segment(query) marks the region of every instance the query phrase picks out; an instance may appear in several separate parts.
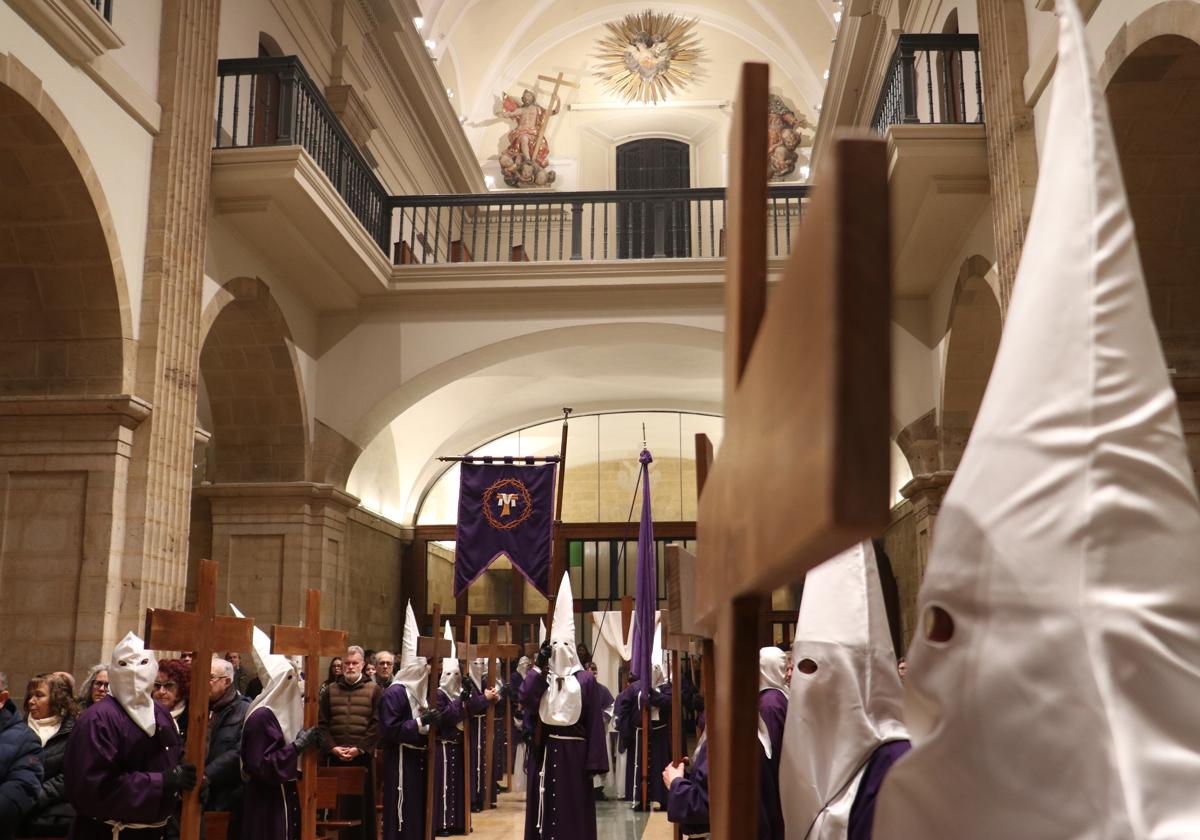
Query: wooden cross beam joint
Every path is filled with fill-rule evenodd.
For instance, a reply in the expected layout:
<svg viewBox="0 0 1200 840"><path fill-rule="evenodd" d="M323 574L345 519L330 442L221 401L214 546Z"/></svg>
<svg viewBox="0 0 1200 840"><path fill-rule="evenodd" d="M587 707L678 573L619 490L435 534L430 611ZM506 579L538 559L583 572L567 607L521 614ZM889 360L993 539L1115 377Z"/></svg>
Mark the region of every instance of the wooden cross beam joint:
<svg viewBox="0 0 1200 840"><path fill-rule="evenodd" d="M489 623L489 635L488 642L476 646L477 656L488 661L488 666L485 678L485 685L480 687L486 690L493 687L495 675L499 669L492 665L498 661L505 661L519 653L520 647L514 644L502 643L498 641L498 621L493 619ZM486 723L484 757L484 809L491 809L493 797L493 784L494 739L495 735L494 721L495 709L490 703L486 712Z"/></svg>
<svg viewBox="0 0 1200 840"><path fill-rule="evenodd" d="M229 651L248 651L252 647L253 619L216 615L216 589L219 564L210 560L202 560L198 569L196 607L195 613L152 608L146 612L145 646L153 650L185 650L194 651L188 700L188 735L185 754L186 760L203 772L207 746L209 678L211 674L211 658L214 653ZM199 840L201 818L200 785L184 794L180 818L180 840Z"/></svg>
<svg viewBox="0 0 1200 840"><path fill-rule="evenodd" d="M877 139L833 137L783 276L767 304L765 255L767 198L764 147L769 77L766 65L745 64L742 71L730 149L729 256L726 262L724 435L720 458L712 465L697 463L704 480L697 519L696 626L714 643L705 645L706 658L715 651L715 695L710 697L710 823L714 840L753 835L757 821L757 670L758 614L764 597L855 542L881 532L888 523L891 286L890 224L885 143Z"/></svg>
<svg viewBox="0 0 1200 840"><path fill-rule="evenodd" d="M320 661L322 656L342 655L346 653L348 642L348 632L342 630L322 629L321 624L321 598L319 589L307 589L304 626L272 625L270 632L272 653L288 656L304 656L305 687L304 700L304 724L306 728L317 726L319 717ZM313 840L317 837L318 750L305 750L302 758L299 791L301 803L301 835L304 840Z"/></svg>

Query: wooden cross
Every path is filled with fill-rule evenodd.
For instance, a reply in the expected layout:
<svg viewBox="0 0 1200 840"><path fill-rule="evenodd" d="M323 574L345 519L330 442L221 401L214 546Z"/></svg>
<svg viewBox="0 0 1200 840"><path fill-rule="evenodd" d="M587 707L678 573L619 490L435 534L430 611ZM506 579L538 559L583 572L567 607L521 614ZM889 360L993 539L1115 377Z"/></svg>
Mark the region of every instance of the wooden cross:
<svg viewBox="0 0 1200 840"><path fill-rule="evenodd" d="M632 620L634 605L634 601L633 597L628 595L621 597L620 602L622 636L621 641L623 645L629 641L629 631Z"/></svg>
<svg viewBox="0 0 1200 840"><path fill-rule="evenodd" d="M580 84L565 81L561 70L555 78L543 75L538 75L538 80L554 83L554 87L550 97L549 105L541 122L535 142L532 148L532 157L536 162L541 142L545 134L545 131L551 117L557 112L560 102L558 94L560 87L565 86L578 89ZM557 593L556 589L550 591Z"/></svg>
<svg viewBox="0 0 1200 840"><path fill-rule="evenodd" d="M489 642L477 646L477 655L487 661L484 690L494 687L494 677L498 670L493 664L498 660L503 660L516 655L520 649L517 645L498 643L498 621L493 619L489 623ZM489 703L486 711L484 757L484 809L492 808L493 794L492 780L494 769L495 706Z"/></svg>
<svg viewBox="0 0 1200 840"><path fill-rule="evenodd" d="M512 724L513 716L517 706L516 696L509 696L507 704L505 723L506 745L506 788L510 793L513 789L512 777L514 762L514 750ZM512 623L505 622L505 638L514 652L509 658L504 660L504 678L506 687L511 684L511 660L520 655L521 646L513 643Z"/></svg>
<svg viewBox="0 0 1200 840"><path fill-rule="evenodd" d="M471 833L473 816L472 809L471 754L471 731L472 721L464 702L463 707L463 779L464 801L464 829L467 834ZM471 642L472 616L464 615L463 639L455 642L457 648L456 655L468 672L470 664L476 655L476 648Z"/></svg>
<svg viewBox="0 0 1200 840"><path fill-rule="evenodd" d="M888 521L890 365L890 245L885 143L877 139L834 138L803 218L793 252L768 306L766 300L766 145L768 70L763 64L745 64L742 73L731 145L728 199L729 251L726 268L724 438L720 457L710 468L699 503L696 591L698 625L716 645L716 693L710 697L710 823L714 840L754 836L757 829L757 615L765 596L847 547L882 531Z"/></svg>
<svg viewBox="0 0 1200 840"><path fill-rule="evenodd" d="M439 632L441 623L441 605L436 603L432 607L432 635L428 637L417 637L416 655L425 657L430 668L429 680L427 684L426 709L436 709L436 696L439 686L442 659L450 655L452 648L452 642L443 638ZM434 785L436 738L436 728L430 725L428 736L426 763L425 838L429 840L433 839ZM412 709L414 717L419 717L424 710ZM469 818L469 801L466 810Z"/></svg>
<svg viewBox="0 0 1200 840"><path fill-rule="evenodd" d="M209 560L202 560L198 571L195 613L159 609L147 610L144 646L153 650L194 650L187 709L188 729L185 759L203 772L207 742L211 661L214 652L234 650L247 651L252 648L253 620L228 616L219 616L215 614L216 591L219 563ZM180 840L199 840L201 819L200 784L183 794L180 827Z"/></svg>
<svg viewBox="0 0 1200 840"><path fill-rule="evenodd" d="M348 634L345 630L321 629L321 594L319 589L307 589L304 626L273 625L271 629L271 650L274 654L303 656L305 680L304 711L304 726L308 728L318 725L320 686L320 661L322 656L344 655L347 651ZM301 805L301 837L305 840L315 840L317 833L318 750L309 749L303 752L299 785Z"/></svg>

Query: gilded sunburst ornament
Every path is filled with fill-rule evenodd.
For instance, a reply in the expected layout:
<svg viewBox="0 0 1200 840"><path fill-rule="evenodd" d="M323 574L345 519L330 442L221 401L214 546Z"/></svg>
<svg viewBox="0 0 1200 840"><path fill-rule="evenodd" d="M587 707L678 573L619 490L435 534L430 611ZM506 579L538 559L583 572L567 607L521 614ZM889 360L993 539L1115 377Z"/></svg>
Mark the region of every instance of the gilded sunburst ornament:
<svg viewBox="0 0 1200 840"><path fill-rule="evenodd" d="M699 19L688 19L672 14L662 14L646 11L639 14L631 14L618 21L605 23L609 33L599 41L596 57L601 63L598 75L613 92L631 102L656 103L681 90L694 80L703 51L694 29Z"/></svg>

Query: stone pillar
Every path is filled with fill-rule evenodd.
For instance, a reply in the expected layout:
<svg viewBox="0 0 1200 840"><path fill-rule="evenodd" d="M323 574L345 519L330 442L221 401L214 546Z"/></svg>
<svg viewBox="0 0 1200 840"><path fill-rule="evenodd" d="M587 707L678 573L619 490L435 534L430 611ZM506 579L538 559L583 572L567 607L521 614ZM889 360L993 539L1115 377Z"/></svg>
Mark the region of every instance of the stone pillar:
<svg viewBox="0 0 1200 840"><path fill-rule="evenodd" d="M953 472L941 470L918 475L899 490L905 501L894 509L892 523L885 535L884 540L897 581L904 646L908 645L919 620L916 612L919 591L927 566L932 544L934 526L942 500L953 476Z"/></svg>
<svg viewBox="0 0 1200 840"><path fill-rule="evenodd" d="M212 537L211 558L221 563L218 603L232 602L263 627L276 623L293 624L303 616L306 588L322 590L322 621L325 626L352 629L355 623L346 537L348 517L360 500L332 486L307 482L202 484L194 492L208 501L211 509Z"/></svg>
<svg viewBox="0 0 1200 840"><path fill-rule="evenodd" d="M51 667L81 675L91 665L106 658L115 642L122 594L138 586L123 562L126 484L135 430L150 413L149 405L135 397L123 396L0 397L0 569L3 573L0 602L0 633L11 643L4 646L4 667L17 696L30 676Z"/></svg>
<svg viewBox="0 0 1200 840"><path fill-rule="evenodd" d="M200 325L215 97L219 0L174 0L163 5L160 38L158 97L162 110L162 127L154 142L135 393L153 406L151 418L138 432L131 471L126 555L137 567L140 586L122 605L122 624L140 628L146 607L183 607L186 581L193 441L196 410Z"/></svg>
<svg viewBox="0 0 1200 840"><path fill-rule="evenodd" d="M1001 309L1006 313L1031 211L1037 176L1037 153L1032 109L1027 106L1024 94L1024 77L1029 65L1024 0L978 0L979 32L984 94L984 109L991 188L993 227L1001 292Z"/></svg>

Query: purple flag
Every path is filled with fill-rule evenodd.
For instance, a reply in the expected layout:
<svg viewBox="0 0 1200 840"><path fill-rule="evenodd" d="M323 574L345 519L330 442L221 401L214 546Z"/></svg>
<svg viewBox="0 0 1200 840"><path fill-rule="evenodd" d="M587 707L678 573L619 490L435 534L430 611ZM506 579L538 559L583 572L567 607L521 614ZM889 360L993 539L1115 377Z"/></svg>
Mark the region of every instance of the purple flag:
<svg viewBox="0 0 1200 840"><path fill-rule="evenodd" d="M555 480L557 465L553 463L540 466L521 466L506 463L482 464L464 462L461 466L459 506L456 534L455 582L454 591L456 598L501 555L508 556L514 567L542 594L548 596L551 555Z"/></svg>
<svg viewBox="0 0 1200 840"><path fill-rule="evenodd" d="M655 620L657 609L657 582L656 549L651 511L651 502L648 467L653 460L650 451L643 449L640 455L643 496L637 555L637 570L635 600L635 622L632 642L631 665L633 672L641 681L641 695L644 700L653 687L652 660Z"/></svg>

